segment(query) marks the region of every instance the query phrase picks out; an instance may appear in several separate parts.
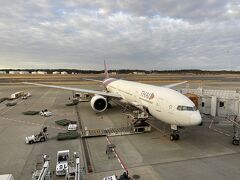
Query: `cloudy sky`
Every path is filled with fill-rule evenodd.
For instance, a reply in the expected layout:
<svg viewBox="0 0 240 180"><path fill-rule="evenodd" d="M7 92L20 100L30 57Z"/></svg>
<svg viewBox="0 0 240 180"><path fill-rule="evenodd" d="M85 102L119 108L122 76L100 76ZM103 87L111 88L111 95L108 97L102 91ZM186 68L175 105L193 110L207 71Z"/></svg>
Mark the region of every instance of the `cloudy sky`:
<svg viewBox="0 0 240 180"><path fill-rule="evenodd" d="M223 69L240 70L240 0L202 0L198 1L188 0L118 0L102 1L94 0L13 0L9 1L1 0L0 17L0 68L65 68L88 69L103 69L103 60L107 60L107 63L110 69L122 69L122 68L155 70L172 69L210 69L214 70Z"/></svg>

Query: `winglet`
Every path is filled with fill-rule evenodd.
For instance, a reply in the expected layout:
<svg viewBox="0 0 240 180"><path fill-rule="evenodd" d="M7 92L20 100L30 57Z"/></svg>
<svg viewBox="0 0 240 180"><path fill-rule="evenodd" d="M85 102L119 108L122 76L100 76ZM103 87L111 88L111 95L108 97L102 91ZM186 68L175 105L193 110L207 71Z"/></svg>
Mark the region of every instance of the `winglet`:
<svg viewBox="0 0 240 180"><path fill-rule="evenodd" d="M109 78L109 76L106 64L105 59L104 62L104 71L105 79Z"/></svg>

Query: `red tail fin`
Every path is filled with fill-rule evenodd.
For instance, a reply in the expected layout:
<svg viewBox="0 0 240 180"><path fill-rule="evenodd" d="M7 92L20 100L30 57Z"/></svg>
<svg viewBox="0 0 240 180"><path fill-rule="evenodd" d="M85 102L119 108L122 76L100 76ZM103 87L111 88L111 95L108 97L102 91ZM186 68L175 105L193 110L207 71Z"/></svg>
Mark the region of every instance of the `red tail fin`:
<svg viewBox="0 0 240 180"><path fill-rule="evenodd" d="M109 76L106 64L105 59L104 62L104 71L105 79L109 78Z"/></svg>

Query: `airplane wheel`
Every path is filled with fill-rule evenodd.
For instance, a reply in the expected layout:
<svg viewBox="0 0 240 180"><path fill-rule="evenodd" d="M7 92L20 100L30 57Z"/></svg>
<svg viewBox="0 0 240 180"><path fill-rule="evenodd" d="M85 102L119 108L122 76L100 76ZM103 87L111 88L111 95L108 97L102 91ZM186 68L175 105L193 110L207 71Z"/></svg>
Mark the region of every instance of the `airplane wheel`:
<svg viewBox="0 0 240 180"><path fill-rule="evenodd" d="M232 144L235 145L239 145L239 140L234 139L233 141L232 139Z"/></svg>
<svg viewBox="0 0 240 180"><path fill-rule="evenodd" d="M172 135L171 133L170 138L171 141L175 140L175 137L173 133Z"/></svg>
<svg viewBox="0 0 240 180"><path fill-rule="evenodd" d="M175 140L179 140L180 138L179 134L175 134Z"/></svg>

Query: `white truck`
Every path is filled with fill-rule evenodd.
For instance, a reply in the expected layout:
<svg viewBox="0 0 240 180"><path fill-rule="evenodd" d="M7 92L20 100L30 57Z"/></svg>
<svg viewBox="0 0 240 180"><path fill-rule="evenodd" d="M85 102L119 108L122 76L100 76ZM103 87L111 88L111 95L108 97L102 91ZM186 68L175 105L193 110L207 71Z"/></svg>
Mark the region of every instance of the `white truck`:
<svg viewBox="0 0 240 180"><path fill-rule="evenodd" d="M16 99L24 95L24 92L22 91L18 91L20 92L16 92L12 94L11 93L10 99Z"/></svg>
<svg viewBox="0 0 240 180"><path fill-rule="evenodd" d="M68 126L68 131L76 131L77 129L77 123L75 122L76 123L71 122Z"/></svg>
<svg viewBox="0 0 240 180"><path fill-rule="evenodd" d="M14 180L13 175L11 174L3 174L5 175L0 175L0 180Z"/></svg>
<svg viewBox="0 0 240 180"><path fill-rule="evenodd" d="M57 154L56 172L56 173L57 176L61 176L66 175L66 169L68 169L68 163L70 156L70 151L68 150L64 150L62 151L58 151Z"/></svg>
<svg viewBox="0 0 240 180"><path fill-rule="evenodd" d="M25 142L28 144L31 144L39 142L43 142L47 140L48 133L47 132L47 127L44 127L42 131L40 133L29 136L25 138Z"/></svg>

